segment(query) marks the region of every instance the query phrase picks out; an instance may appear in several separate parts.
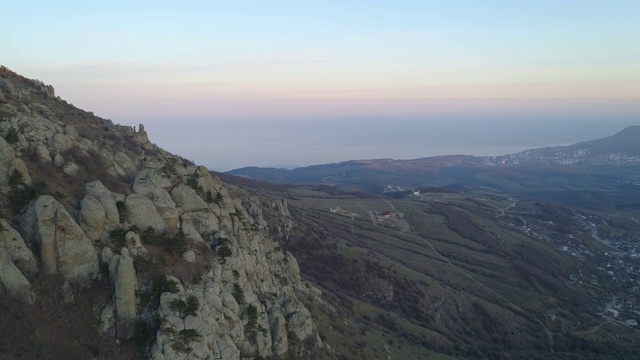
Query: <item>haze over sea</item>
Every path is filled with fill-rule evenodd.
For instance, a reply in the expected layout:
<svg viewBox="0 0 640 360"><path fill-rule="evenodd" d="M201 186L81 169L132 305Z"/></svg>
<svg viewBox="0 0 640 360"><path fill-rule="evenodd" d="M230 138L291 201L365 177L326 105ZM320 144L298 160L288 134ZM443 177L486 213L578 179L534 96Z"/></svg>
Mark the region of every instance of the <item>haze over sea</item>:
<svg viewBox="0 0 640 360"><path fill-rule="evenodd" d="M325 1L129 1L90 2L33 0L3 2L3 27L8 30L0 49L2 65L55 86L57 95L77 106L120 124L145 125L152 142L213 169L224 170L246 166L299 166L356 159L387 158L415 158L446 154L498 155L534 147L558 145L607 136L640 121L640 29L638 0L543 0L529 1L493 0L417 1L413 0Z"/></svg>
<svg viewBox="0 0 640 360"><path fill-rule="evenodd" d="M460 154L482 156L504 155L538 147L564 145L611 135L634 123L632 118L622 118L604 121L600 119L532 119L519 119L513 122L502 119L432 119L391 118L387 119L361 119L357 121L325 120L308 120L303 122L279 121L187 121L178 126L172 121L156 121L145 127L152 141L162 144L171 144L168 150L182 155L213 170L224 171L246 166L275 167L287 168L352 160L381 158L410 159L432 156ZM176 138L185 140L177 143Z"/></svg>

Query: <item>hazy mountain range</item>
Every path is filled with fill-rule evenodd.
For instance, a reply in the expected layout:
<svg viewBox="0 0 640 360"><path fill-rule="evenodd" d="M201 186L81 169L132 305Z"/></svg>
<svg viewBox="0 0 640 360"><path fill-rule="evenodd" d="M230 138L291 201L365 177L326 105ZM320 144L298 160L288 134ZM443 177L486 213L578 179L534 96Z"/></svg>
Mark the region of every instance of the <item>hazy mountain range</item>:
<svg viewBox="0 0 640 360"><path fill-rule="evenodd" d="M289 169L247 167L230 171L229 174L265 181L284 184L323 184L381 193L419 187L446 187L452 189L484 188L505 192L559 192L565 198L578 192L597 189L611 191L625 190L623 203L640 203L639 187L633 185L640 182L640 126L630 126L611 136L566 146L539 148L502 156L482 157L459 155L429 157L409 160L380 159L368 160L357 160Z"/></svg>

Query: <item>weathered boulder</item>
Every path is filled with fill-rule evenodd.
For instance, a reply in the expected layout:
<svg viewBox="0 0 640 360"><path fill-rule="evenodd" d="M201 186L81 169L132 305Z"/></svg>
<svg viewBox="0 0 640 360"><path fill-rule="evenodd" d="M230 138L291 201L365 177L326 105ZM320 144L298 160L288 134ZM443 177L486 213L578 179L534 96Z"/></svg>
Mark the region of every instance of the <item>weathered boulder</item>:
<svg viewBox="0 0 640 360"><path fill-rule="evenodd" d="M194 263L196 260L196 256L194 251L192 250L188 250L183 253L182 252L182 256L183 260L189 263Z"/></svg>
<svg viewBox="0 0 640 360"><path fill-rule="evenodd" d="M124 340L129 339L133 336L136 313L136 298L137 280L132 258L126 248L122 248L120 256L114 256L111 261L117 262L114 266L115 270L114 287L114 294L113 298L116 323L115 332L117 337Z"/></svg>
<svg viewBox="0 0 640 360"><path fill-rule="evenodd" d="M55 166L59 167L63 166L65 162L64 158L59 154L61 153L56 153L55 158L54 156L53 162Z"/></svg>
<svg viewBox="0 0 640 360"><path fill-rule="evenodd" d="M176 205L167 191L171 184L168 178L162 174L158 173L153 169L144 169L137 174L133 187L134 192L151 200L156 208L157 213L161 216L168 226L174 229L178 227L178 220L179 214L176 208Z"/></svg>
<svg viewBox="0 0 640 360"><path fill-rule="evenodd" d="M149 258L149 253L142 243L140 236L136 233L132 231L128 231L125 235L125 244L131 256L141 256L145 258Z"/></svg>
<svg viewBox="0 0 640 360"><path fill-rule="evenodd" d="M55 149L59 151L64 151L68 149L74 145L74 140L76 139L72 139L72 137L67 134L59 133L55 133L52 138L50 145Z"/></svg>
<svg viewBox="0 0 640 360"><path fill-rule="evenodd" d="M33 254L27 247L23 239L19 233L9 225L5 219L0 219L0 289L3 289L11 297L26 304L34 304L35 296L30 283L24 274L35 275L37 272L37 262Z"/></svg>
<svg viewBox="0 0 640 360"><path fill-rule="evenodd" d="M99 200L90 195L86 195L82 200L80 204L81 209L80 214L80 224L86 235L91 241L99 241L101 238L105 229L106 214L104 208Z"/></svg>
<svg viewBox="0 0 640 360"><path fill-rule="evenodd" d="M202 242L204 241L200 233L195 227L190 213L181 213L180 218L180 228L187 238L191 239L195 242Z"/></svg>
<svg viewBox="0 0 640 360"><path fill-rule="evenodd" d="M72 140L76 140L78 137L79 136L76 129L71 125L70 124L65 126L64 133Z"/></svg>
<svg viewBox="0 0 640 360"><path fill-rule="evenodd" d="M116 151L113 157L114 164L117 165L116 170L119 175L135 174L136 168L133 162L129 156L124 153L120 151Z"/></svg>
<svg viewBox="0 0 640 360"><path fill-rule="evenodd" d="M11 161L15 159L15 149L9 144L8 144L4 138L0 137L0 164L4 165L4 166L8 165Z"/></svg>
<svg viewBox="0 0 640 360"><path fill-rule="evenodd" d="M190 220L197 232L205 238L210 238L212 235L220 230L220 224L218 219L212 212L208 211L201 211L197 212L190 213Z"/></svg>
<svg viewBox="0 0 640 360"><path fill-rule="evenodd" d="M52 163L52 160L51 155L47 147L42 143L38 143L35 147L35 151L38 157L38 161L42 162L40 163L48 164Z"/></svg>
<svg viewBox="0 0 640 360"><path fill-rule="evenodd" d="M141 229L146 229L147 227L151 227L159 233L163 232L167 229L167 225L157 211L152 201L145 197L137 194L132 194L126 197L125 204L127 218L129 223L137 226Z"/></svg>
<svg viewBox="0 0 640 360"><path fill-rule="evenodd" d="M98 273L98 259L96 251L80 226L73 219L62 205L51 196L45 195L39 197L36 201L31 203L23 218L22 225L24 234L38 242L43 271L48 274L59 272L67 279L76 282L84 282L89 280Z"/></svg>
<svg viewBox="0 0 640 360"><path fill-rule="evenodd" d="M247 212L251 217L256 225L257 225L261 228L266 228L268 224L264 219L262 212L262 207L261 207L258 199L252 197L243 203L247 208Z"/></svg>
<svg viewBox="0 0 640 360"><path fill-rule="evenodd" d="M288 340L287 335L286 320L284 316L280 310L274 307L269 310L268 314L274 353L279 356L285 354L288 350Z"/></svg>
<svg viewBox="0 0 640 360"><path fill-rule="evenodd" d="M100 181L96 180L85 185L85 189L87 194L97 199L101 204L105 212L106 220L114 224L119 224L119 215L116 202L116 199L113 193L106 188Z"/></svg>
<svg viewBox="0 0 640 360"><path fill-rule="evenodd" d="M139 124L139 128L135 135L135 139L139 144L143 144L144 145L149 143L148 135L144 129L144 125L143 124Z"/></svg>
<svg viewBox="0 0 640 360"><path fill-rule="evenodd" d="M171 187L171 182L163 173L159 173L152 169L148 168L142 170L136 174L133 187L134 192L140 195L146 196L150 198L157 196L156 192L160 191L164 191L166 195L170 199L166 190Z"/></svg>
<svg viewBox="0 0 640 360"><path fill-rule="evenodd" d="M0 290L4 290L12 298L27 304L32 304L35 300L35 296L31 289L30 283L18 268L14 264L11 259L11 255L5 248L0 248Z"/></svg>
<svg viewBox="0 0 640 360"><path fill-rule="evenodd" d="M288 331L298 339L303 341L316 335L315 325L308 310L299 304L291 304L284 309L290 311L287 315L287 319Z"/></svg>
<svg viewBox="0 0 640 360"><path fill-rule="evenodd" d="M70 163L66 163L63 167L63 171L66 175L71 176L76 176L78 173L79 169L78 165L72 162L68 162Z"/></svg>
<svg viewBox="0 0 640 360"><path fill-rule="evenodd" d="M6 250L10 256L11 261L23 272L34 276L38 270L38 266L36 258L26 245L22 237L19 232L11 227L5 219L0 219L0 247Z"/></svg>
<svg viewBox="0 0 640 360"><path fill-rule="evenodd" d="M181 207L183 211L187 212L204 211L209 211L207 203L198 195L194 189L184 184L179 184L171 190L171 197L176 204Z"/></svg>
<svg viewBox="0 0 640 360"><path fill-rule="evenodd" d="M100 330L104 333L112 337L116 337L115 329L116 327L115 310L113 302L108 302L103 309L100 316Z"/></svg>

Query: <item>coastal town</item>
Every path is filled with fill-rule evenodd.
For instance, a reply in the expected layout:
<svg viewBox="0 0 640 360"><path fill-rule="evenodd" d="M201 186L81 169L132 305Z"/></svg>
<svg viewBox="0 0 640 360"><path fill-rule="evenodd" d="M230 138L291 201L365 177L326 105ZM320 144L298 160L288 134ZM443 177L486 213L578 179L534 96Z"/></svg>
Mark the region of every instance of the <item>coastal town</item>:
<svg viewBox="0 0 640 360"><path fill-rule="evenodd" d="M601 299L601 315L609 319L631 327L637 327L637 322L640 318L640 219L633 217L622 219L615 219L572 209L569 217L563 225L549 220L539 220L543 214L537 213L529 207L513 206L505 210L504 218L508 225L537 240L547 242L564 255L578 259L589 269L589 273L578 269L567 274L567 285L583 287L593 295Z"/></svg>

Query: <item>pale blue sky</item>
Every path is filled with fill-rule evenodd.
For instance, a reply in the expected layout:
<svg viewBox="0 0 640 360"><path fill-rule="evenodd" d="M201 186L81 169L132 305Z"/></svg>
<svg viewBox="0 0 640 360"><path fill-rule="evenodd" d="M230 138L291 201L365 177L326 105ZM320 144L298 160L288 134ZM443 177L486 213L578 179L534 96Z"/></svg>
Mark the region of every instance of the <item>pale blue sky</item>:
<svg viewBox="0 0 640 360"><path fill-rule="evenodd" d="M54 85L58 94L73 104L120 123L133 125L143 121L148 129L168 129L170 124L188 120L193 132L237 131L224 138L260 139L249 124L262 120L287 138L287 121L318 124L330 128L333 124L383 118L390 124L420 124L420 129L444 119L461 122L475 121L489 126L492 121L531 122L546 120L579 122L581 118L610 124L610 128L640 121L640 20L640 1L509 1L269 1L158 1L148 2L6 1L2 4L4 36L0 52L0 63L19 73ZM422 157L444 148L413 146L409 152L400 139L383 150L376 144L385 142L372 134L357 144L357 132L368 131L356 125L353 152L346 143L336 154L323 156L316 148L332 142L330 135L313 147L301 140L294 152L284 146L266 159L261 155L233 148L234 142L185 146L184 139L174 139L162 130L156 143L212 167L226 168L249 165L304 164L376 156L385 150L386 157ZM500 138L487 138L483 140L497 149ZM361 147L376 148L368 155ZM458 142L452 132L450 144ZM390 131L376 131L379 137ZM547 144L543 136L537 144Z"/></svg>

